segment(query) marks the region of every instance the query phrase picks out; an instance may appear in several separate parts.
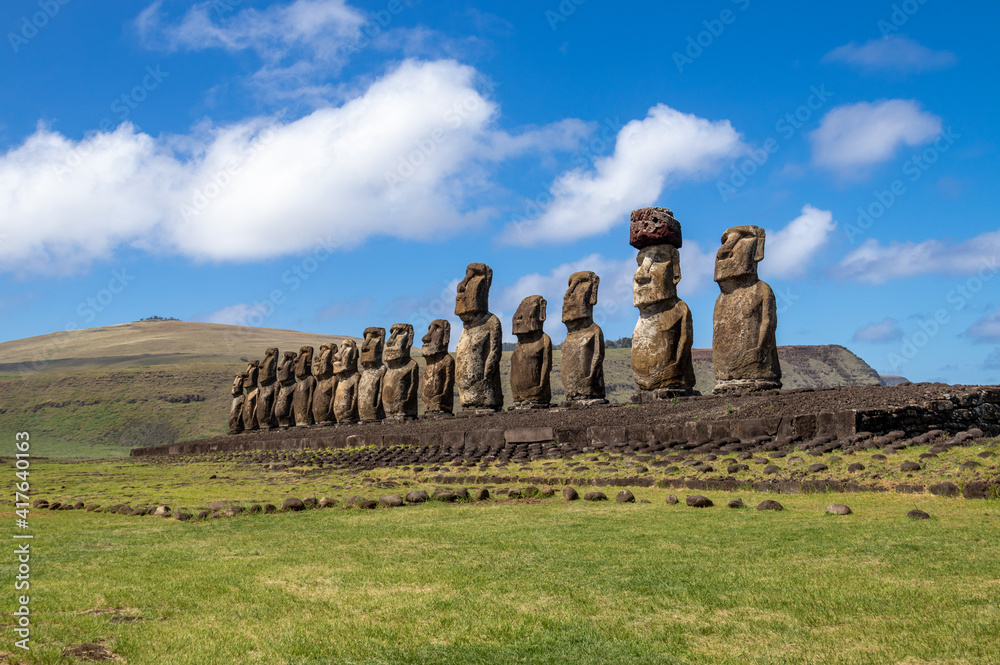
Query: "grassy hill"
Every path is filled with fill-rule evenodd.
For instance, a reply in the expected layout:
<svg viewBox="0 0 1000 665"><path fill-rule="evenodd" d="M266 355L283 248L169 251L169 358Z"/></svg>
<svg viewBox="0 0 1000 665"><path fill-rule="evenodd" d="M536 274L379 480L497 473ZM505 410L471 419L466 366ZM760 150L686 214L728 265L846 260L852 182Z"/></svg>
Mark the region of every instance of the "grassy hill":
<svg viewBox="0 0 1000 665"><path fill-rule="evenodd" d="M127 455L129 448L218 435L226 432L232 376L245 367L246 359L261 358L269 345L285 350L332 341L339 344L346 337L319 335L286 330L176 321L147 321L45 335L0 343L0 422L5 432L30 431L36 454L53 457L102 457ZM786 388L879 384L879 375L861 359L841 346L792 346L779 349ZM635 389L631 376L630 349L608 349L605 365L606 383L611 401L627 401ZM708 393L714 383L710 350L694 350L698 389ZM563 392L558 370L561 353L554 353L553 400L562 401ZM509 353L505 353L501 368L506 392L509 385Z"/></svg>

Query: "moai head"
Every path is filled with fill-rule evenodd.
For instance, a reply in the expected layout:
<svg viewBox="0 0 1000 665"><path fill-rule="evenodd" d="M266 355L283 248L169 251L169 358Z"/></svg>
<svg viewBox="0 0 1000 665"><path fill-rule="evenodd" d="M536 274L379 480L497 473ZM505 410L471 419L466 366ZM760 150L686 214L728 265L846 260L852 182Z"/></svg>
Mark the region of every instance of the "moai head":
<svg viewBox="0 0 1000 665"><path fill-rule="evenodd" d="M360 359L362 366L373 369L382 365L383 355L383 351L385 340L385 329L380 327L367 327L364 332L364 338L360 352Z"/></svg>
<svg viewBox="0 0 1000 665"><path fill-rule="evenodd" d="M334 373L333 364L333 360L334 356L337 352L337 345L333 343L321 344L313 366L313 373L317 378L322 379L329 378Z"/></svg>
<svg viewBox="0 0 1000 665"><path fill-rule="evenodd" d="M249 362L245 374L246 378L245 383L245 387L248 391L252 391L257 387L260 367L260 361L255 360Z"/></svg>
<svg viewBox="0 0 1000 665"><path fill-rule="evenodd" d="M424 356L430 356L448 352L450 340L451 323L445 319L439 319L432 321L429 325L428 331L422 338Z"/></svg>
<svg viewBox="0 0 1000 665"><path fill-rule="evenodd" d="M544 322L546 318L546 301L541 295L534 295L524 298L514 314L512 331L515 335L519 336L542 331Z"/></svg>
<svg viewBox="0 0 1000 665"><path fill-rule="evenodd" d="M296 356L295 351L285 351L279 364L277 370L277 380L284 385L289 385L294 382L294 367Z"/></svg>
<svg viewBox="0 0 1000 665"><path fill-rule="evenodd" d="M640 308L676 299L677 295L676 287L681 278L681 273L678 249L671 245L653 245L641 249L637 256L638 267L634 275L633 284L633 305Z"/></svg>
<svg viewBox="0 0 1000 665"><path fill-rule="evenodd" d="M414 336L413 326L410 324L398 323L392 325L390 329L391 334L385 349L385 360L389 361L404 360L409 358Z"/></svg>
<svg viewBox="0 0 1000 665"><path fill-rule="evenodd" d="M597 274L591 271L582 271L574 273L569 277L568 288L564 297L562 316L562 321L566 323L577 321L592 322L593 316L593 308L597 303L600 278Z"/></svg>
<svg viewBox="0 0 1000 665"><path fill-rule="evenodd" d="M339 350L333 358L332 366L332 370L336 375L349 374L353 374L357 372L359 352L356 343L352 340L348 339L343 342Z"/></svg>
<svg viewBox="0 0 1000 665"><path fill-rule="evenodd" d="M752 281L756 281L757 271L757 263L764 258L765 232L762 228L752 225L744 225L730 228L723 233L721 240L722 245L717 252L714 281L719 282L742 277L751 277Z"/></svg>
<svg viewBox="0 0 1000 665"><path fill-rule="evenodd" d="M304 379L311 376L313 357L314 350L312 346L302 346L300 350L295 362L295 375L297 379Z"/></svg>
<svg viewBox="0 0 1000 665"><path fill-rule="evenodd" d="M235 376L231 394L235 397L243 395L246 378L246 372L235 373Z"/></svg>
<svg viewBox="0 0 1000 665"><path fill-rule="evenodd" d="M463 322L467 322L479 316L488 312L489 301L489 291L492 280L492 269L484 263L472 263L468 265L465 277L458 285L456 299L455 314L461 318Z"/></svg>
<svg viewBox="0 0 1000 665"><path fill-rule="evenodd" d="M276 377L278 349L274 347L265 350L265 357L260 366L260 374L259 379L261 383L268 384L273 382Z"/></svg>

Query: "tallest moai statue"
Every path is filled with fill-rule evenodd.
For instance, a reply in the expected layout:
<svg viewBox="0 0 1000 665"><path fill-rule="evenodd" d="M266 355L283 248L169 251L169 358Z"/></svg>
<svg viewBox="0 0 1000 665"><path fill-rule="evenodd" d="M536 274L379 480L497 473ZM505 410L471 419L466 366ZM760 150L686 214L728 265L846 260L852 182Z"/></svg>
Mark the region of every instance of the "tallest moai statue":
<svg viewBox="0 0 1000 665"><path fill-rule="evenodd" d="M463 329L457 346L456 379L462 408L489 411L498 411L502 409L503 403L500 369L502 350L502 328L499 319L489 311L489 291L492 279L492 269L484 263L473 263L468 265L465 277L457 288L455 313L463 322Z"/></svg>
<svg viewBox="0 0 1000 665"><path fill-rule="evenodd" d="M637 261L638 267L633 278L633 303L641 313L633 333L632 360L633 376L641 392L636 397L641 400L692 394L695 380L691 351L693 340L693 328L691 312L684 301L678 298L676 288L681 278L679 249L682 243L681 225L667 208L650 207L634 211L631 216L630 244L638 250Z"/></svg>

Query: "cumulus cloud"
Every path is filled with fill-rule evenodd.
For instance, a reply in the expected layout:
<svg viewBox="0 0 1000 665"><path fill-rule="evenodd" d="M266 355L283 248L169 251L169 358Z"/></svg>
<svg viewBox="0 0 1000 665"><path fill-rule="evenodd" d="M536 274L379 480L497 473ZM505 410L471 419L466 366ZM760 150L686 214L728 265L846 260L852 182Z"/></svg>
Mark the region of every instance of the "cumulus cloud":
<svg viewBox="0 0 1000 665"><path fill-rule="evenodd" d="M869 324L858 329L852 337L852 341L872 343L876 344L887 343L902 339L904 334L895 319L886 316L882 321Z"/></svg>
<svg viewBox="0 0 1000 665"><path fill-rule="evenodd" d="M890 159L901 146L916 146L926 143L942 132L942 122L940 117L920 109L919 104L913 100L891 99L872 103L866 102L837 106L824 116L819 127L809 135L812 145L812 157L814 164L848 176L857 174L859 170Z"/></svg>
<svg viewBox="0 0 1000 665"><path fill-rule="evenodd" d="M766 240L766 260L761 266L769 274L781 278L793 278L803 276L817 254L828 241L837 225L831 211L821 210L807 204L802 209L800 216L778 231L767 231Z"/></svg>
<svg viewBox="0 0 1000 665"><path fill-rule="evenodd" d="M585 123L567 121L514 136L494 128L499 107L476 89L477 71L452 61L405 61L339 107L325 107L287 123L273 118L253 118L230 125L198 127L188 135L153 138L126 124L109 133L96 133L76 142L44 127L0 157L0 205L7 219L17 221L7 231L0 269L19 273L74 272L126 245L213 261L248 261L317 249L323 251L354 247L375 235L426 241L473 228L494 214L490 208L475 205L475 196L489 186L489 170L495 161L531 151L562 149L587 132Z"/></svg>
<svg viewBox="0 0 1000 665"><path fill-rule="evenodd" d="M971 338L978 343L1000 343L1000 307L977 321L965 332L966 336Z"/></svg>
<svg viewBox="0 0 1000 665"><path fill-rule="evenodd" d="M550 201L537 219L514 221L506 227L501 239L509 244L530 245L540 242L562 242L599 234L624 221L632 209L654 203L665 187L687 178L704 176L746 148L729 121L710 121L660 104L650 109L646 118L629 122L618 133L613 154L597 160L592 169L575 169L559 175L549 189Z"/></svg>
<svg viewBox="0 0 1000 665"><path fill-rule="evenodd" d="M953 66L957 61L955 54L949 51L935 51L904 35L889 35L882 38L873 39L861 45L851 42L835 49L823 56L823 62L837 62L860 67L866 70L893 70L905 72L915 72L940 70Z"/></svg>
<svg viewBox="0 0 1000 665"><path fill-rule="evenodd" d="M241 303L231 306L225 307L210 313L204 317L204 322L211 323L245 326L259 326L269 314L264 304L252 305Z"/></svg>
<svg viewBox="0 0 1000 665"><path fill-rule="evenodd" d="M981 234L972 239L957 243L935 239L926 240L920 243L908 242L895 242L885 245L874 239L869 239L841 260L834 271L835 276L860 282L879 284L894 279L933 274L978 276L982 280L994 279L1000 271L997 260L1000 255L1000 230Z"/></svg>

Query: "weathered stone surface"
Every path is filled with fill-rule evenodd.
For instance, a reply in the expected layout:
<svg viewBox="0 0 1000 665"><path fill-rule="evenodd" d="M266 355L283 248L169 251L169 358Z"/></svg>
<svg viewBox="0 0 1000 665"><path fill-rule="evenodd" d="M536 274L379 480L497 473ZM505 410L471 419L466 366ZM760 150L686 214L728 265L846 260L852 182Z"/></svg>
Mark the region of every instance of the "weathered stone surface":
<svg viewBox="0 0 1000 665"><path fill-rule="evenodd" d="M510 379L512 395L515 407L526 406L549 406L551 399L550 377L552 365L552 342L548 335L544 333L543 327L546 316L546 301L541 295L534 295L524 298L514 314L512 332L517 336L518 341L511 357Z"/></svg>
<svg viewBox="0 0 1000 665"><path fill-rule="evenodd" d="M928 489L931 493L939 496L956 497L960 495L961 491L958 485L952 482L947 481L930 485Z"/></svg>
<svg viewBox="0 0 1000 665"><path fill-rule="evenodd" d="M273 514L277 512L276 506L272 504L266 504L263 509L264 514Z"/></svg>
<svg viewBox="0 0 1000 665"><path fill-rule="evenodd" d="M675 219L671 210L660 207L648 207L632 211L630 219L630 245L637 249L642 249L650 246L667 244L679 249L682 245L682 231L680 223Z"/></svg>
<svg viewBox="0 0 1000 665"><path fill-rule="evenodd" d="M826 512L831 514L840 515L848 515L852 514L851 508L846 505L842 504L831 504L826 507Z"/></svg>
<svg viewBox="0 0 1000 665"><path fill-rule="evenodd" d="M768 499L761 502L757 505L756 510L761 511L768 510L777 511L781 511L785 508L778 502L774 500Z"/></svg>
<svg viewBox="0 0 1000 665"><path fill-rule="evenodd" d="M459 497L457 493L450 490L440 488L435 490L431 496L432 499L444 502L455 502Z"/></svg>
<svg viewBox="0 0 1000 665"><path fill-rule="evenodd" d="M583 497L585 501L606 501L608 500L607 496L603 493L598 491L592 491L586 493Z"/></svg>
<svg viewBox="0 0 1000 665"><path fill-rule="evenodd" d="M333 411L337 423L356 423L359 419L359 385L361 377L358 370L359 351L356 344L353 340L347 339L342 343L338 352L332 358L332 370L336 379L336 385L333 403Z"/></svg>
<svg viewBox="0 0 1000 665"><path fill-rule="evenodd" d="M860 463L853 463L848 466L848 471L853 473L854 472L859 472L864 470L865 468L864 464Z"/></svg>
<svg viewBox="0 0 1000 665"><path fill-rule="evenodd" d="M704 508L713 506L714 504L711 500L704 496L700 495L688 495L686 498L686 503L689 507Z"/></svg>
<svg viewBox="0 0 1000 665"><path fill-rule="evenodd" d="M915 462L905 462L901 465L900 470L904 472L909 472L918 471L922 469L921 465Z"/></svg>
<svg viewBox="0 0 1000 665"><path fill-rule="evenodd" d="M474 492L473 496L474 500L479 501L488 500L490 497L490 493L488 489L484 488L479 488Z"/></svg>
<svg viewBox="0 0 1000 665"><path fill-rule="evenodd" d="M713 362L717 383L714 392L738 392L781 388L781 372L775 337L777 322L776 300L770 286L758 278L757 265L764 257L765 231L757 226L747 225L729 228L722 236L722 245L716 254L715 279L721 291L715 305L713 320Z"/></svg>
<svg viewBox="0 0 1000 665"><path fill-rule="evenodd" d="M816 473L828 470L828 466L820 463L809 465L807 470L811 473Z"/></svg>
<svg viewBox="0 0 1000 665"><path fill-rule="evenodd" d="M299 511L304 510L305 506L302 500L292 497L290 497L285 499L282 506L282 510L289 511Z"/></svg>
<svg viewBox="0 0 1000 665"><path fill-rule="evenodd" d="M321 344L313 366L313 374L316 380L315 389L312 400L312 413L314 423L324 425L333 423L336 419L333 406L338 380L333 367L334 358L338 351L337 345L333 343Z"/></svg>
<svg viewBox="0 0 1000 665"><path fill-rule="evenodd" d="M560 373L567 400L571 402L578 401L605 400L606 394L603 365L605 356L605 342L602 328L593 321L593 309L598 300L599 275L590 271L581 271L570 275L563 303L562 320L567 328L567 335L562 345Z"/></svg>
<svg viewBox="0 0 1000 665"><path fill-rule="evenodd" d="M223 513L227 517L234 517L240 515L244 510L243 506L237 505L233 505L228 507L227 507Z"/></svg>
<svg viewBox="0 0 1000 665"><path fill-rule="evenodd" d="M492 280L492 269L484 263L473 263L468 265L465 277L457 288L455 313L463 322L463 330L457 346L456 381L462 406L466 409L499 410L503 407L503 396L499 369L502 351L502 327L498 318L488 311L489 290Z"/></svg>
<svg viewBox="0 0 1000 665"><path fill-rule="evenodd" d="M235 375L231 390L232 399L229 420L229 434L237 434L243 432L243 420L242 416L245 399L244 388L244 383L246 380L246 372L240 372Z"/></svg>
<svg viewBox="0 0 1000 665"><path fill-rule="evenodd" d="M179 509L173 511L173 518L179 521L188 521L192 519L192 515L191 513L180 511Z"/></svg>
<svg viewBox="0 0 1000 665"><path fill-rule="evenodd" d="M323 497L319 499L318 506L320 508L326 508L335 506L337 503L336 499L329 497Z"/></svg>
<svg viewBox="0 0 1000 665"><path fill-rule="evenodd" d="M418 411L419 376L420 372L418 364L411 357L411 349L414 336L413 325L399 323L391 325L390 336L385 349L386 372L382 379L382 404L387 418L416 418Z"/></svg>
<svg viewBox="0 0 1000 665"><path fill-rule="evenodd" d="M422 338L422 354L426 363L421 376L421 395L425 414L453 414L456 363L454 358L449 352L451 324L447 319L436 319L429 324L428 332Z"/></svg>
<svg viewBox="0 0 1000 665"><path fill-rule="evenodd" d="M386 495L379 498L379 503L384 506L389 507L401 507L404 503L403 497L397 494L389 494L391 495Z"/></svg>
<svg viewBox="0 0 1000 665"><path fill-rule="evenodd" d="M562 491L562 496L563 500L568 501L574 501L579 499L578 492L574 488L570 487L565 487Z"/></svg>
<svg viewBox="0 0 1000 665"><path fill-rule="evenodd" d="M244 431L251 431L259 429L257 414L257 410L260 393L258 384L259 374L259 361L250 361L245 372L244 388L246 396L242 408L242 423Z"/></svg>
<svg viewBox="0 0 1000 665"><path fill-rule="evenodd" d="M231 503L227 501L217 500L219 501L212 501L208 506L209 511L224 510Z"/></svg>
<svg viewBox="0 0 1000 665"><path fill-rule="evenodd" d="M303 501L303 505L308 508L315 508L318 503L317 497L306 497Z"/></svg>
<svg viewBox="0 0 1000 665"><path fill-rule="evenodd" d="M259 380L259 389L257 405L257 420L260 428L272 429L277 427L278 423L274 413L278 390L277 376L278 348L272 347L265 350L265 359L260 363Z"/></svg>
<svg viewBox="0 0 1000 665"><path fill-rule="evenodd" d="M405 498L407 502L412 503L419 503L426 502L429 498L428 493L424 490L416 490L410 492L406 494Z"/></svg>
<svg viewBox="0 0 1000 665"><path fill-rule="evenodd" d="M168 517L172 515L172 511L170 507L164 504L156 507L153 514L160 517Z"/></svg>
<svg viewBox="0 0 1000 665"><path fill-rule="evenodd" d="M296 386L295 367L296 353L291 351L285 351L276 371L277 381L279 385L278 394L275 406L275 416L280 427L289 427L294 426L293 400Z"/></svg>
<svg viewBox="0 0 1000 665"><path fill-rule="evenodd" d="M358 407L359 417L362 422L371 422L383 420L385 416L382 404L381 387L386 368L383 362L383 353L385 338L385 329L378 327L370 327L365 329L360 356L362 371L358 386Z"/></svg>
<svg viewBox="0 0 1000 665"><path fill-rule="evenodd" d="M653 245L640 250L637 259L638 266L633 279L633 303L640 311L640 316L633 333L631 360L634 380L642 391L669 389L687 393L693 390L695 378L691 352L693 332L691 312L685 303L677 297L676 287L681 278L679 251L675 247L668 245Z"/></svg>
<svg viewBox="0 0 1000 665"><path fill-rule="evenodd" d="M295 425L301 427L313 425L312 400L316 385L316 380L312 373L312 366L314 349L310 346L303 346L296 357L295 364L295 371L296 383L292 403L292 407Z"/></svg>
<svg viewBox="0 0 1000 665"><path fill-rule="evenodd" d="M675 505L680 502L679 501L676 495L667 495L666 502L669 505Z"/></svg>
<svg viewBox="0 0 1000 665"><path fill-rule="evenodd" d="M912 519L929 519L930 515L926 512L918 509L913 509L907 513L907 516Z"/></svg>
<svg viewBox="0 0 1000 665"><path fill-rule="evenodd" d="M963 490L963 497L966 499L985 499L990 497L990 484L983 481L970 481L965 483ZM997 490L998 488L994 486L993 490Z"/></svg>
<svg viewBox="0 0 1000 665"><path fill-rule="evenodd" d="M727 507L731 509L736 509L745 507L745 505L741 498L731 499L727 504Z"/></svg>
<svg viewBox="0 0 1000 665"><path fill-rule="evenodd" d="M616 496L615 500L619 503L634 503L636 499L632 492L626 489L622 489Z"/></svg>

